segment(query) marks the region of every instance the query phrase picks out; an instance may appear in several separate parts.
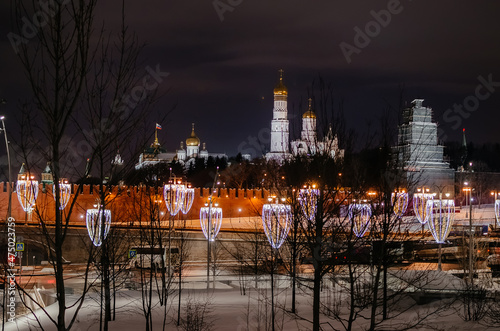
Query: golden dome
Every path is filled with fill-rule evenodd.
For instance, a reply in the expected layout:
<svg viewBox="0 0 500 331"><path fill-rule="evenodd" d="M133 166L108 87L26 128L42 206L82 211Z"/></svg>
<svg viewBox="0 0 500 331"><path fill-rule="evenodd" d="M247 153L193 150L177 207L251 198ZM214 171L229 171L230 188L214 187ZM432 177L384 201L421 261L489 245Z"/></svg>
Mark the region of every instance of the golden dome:
<svg viewBox="0 0 500 331"><path fill-rule="evenodd" d="M287 95L288 93L286 86L283 83L283 72L285 72L281 69L279 70L280 76L280 78L278 83L274 89L274 94L277 95Z"/></svg>
<svg viewBox="0 0 500 331"><path fill-rule="evenodd" d="M312 109L312 99L310 98L309 97L308 102L309 102L308 109L303 115L302 118L309 118L316 119L316 115Z"/></svg>
<svg viewBox="0 0 500 331"><path fill-rule="evenodd" d="M190 137L186 139L186 146L199 146L200 144L200 140L196 135L194 129L194 123L192 123L192 131Z"/></svg>

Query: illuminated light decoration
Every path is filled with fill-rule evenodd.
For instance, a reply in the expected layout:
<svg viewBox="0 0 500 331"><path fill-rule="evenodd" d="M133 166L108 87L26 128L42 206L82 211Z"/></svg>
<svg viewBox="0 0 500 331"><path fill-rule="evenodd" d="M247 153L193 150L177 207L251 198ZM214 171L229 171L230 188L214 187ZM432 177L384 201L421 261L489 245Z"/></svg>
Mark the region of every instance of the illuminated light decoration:
<svg viewBox="0 0 500 331"><path fill-rule="evenodd" d="M93 243L97 247L101 246L103 241L107 236L109 232L111 223L111 211L107 209L98 208L96 209L88 209L86 212L86 224L89 236Z"/></svg>
<svg viewBox="0 0 500 331"><path fill-rule="evenodd" d="M60 204L59 209L62 210L66 207L69 201L71 194L71 184L68 184L68 182L62 179L59 183L59 189L60 199L59 197ZM53 185L53 198L56 199L56 190L55 192L56 187L57 186Z"/></svg>
<svg viewBox="0 0 500 331"><path fill-rule="evenodd" d="M407 192L393 192L391 196L391 200L393 208L394 213L398 218L403 216L406 212L408 206L409 196Z"/></svg>
<svg viewBox="0 0 500 331"><path fill-rule="evenodd" d="M436 242L437 243L444 243L449 234L455 215L455 203L453 199L441 199L439 200L431 200L427 201L427 212L429 216L428 227Z"/></svg>
<svg viewBox="0 0 500 331"><path fill-rule="evenodd" d="M39 185L38 181L33 179L33 176L25 175L21 175L17 182L16 187L17 196L20 203L23 209L28 215L28 220L31 220L31 215L35 205L39 190Z"/></svg>
<svg viewBox="0 0 500 331"><path fill-rule="evenodd" d="M425 193L415 193L413 196L413 206L414 212L419 222L423 225L427 223L429 219L429 215L427 211L427 201L431 201L435 198L433 194Z"/></svg>
<svg viewBox="0 0 500 331"><path fill-rule="evenodd" d="M166 184L164 187L164 199L168 210L172 216L177 215L182 206L185 186L180 184Z"/></svg>
<svg viewBox="0 0 500 331"><path fill-rule="evenodd" d="M183 191L183 195L182 200L181 207L180 207L183 214L187 214L191 208L194 200L194 189L192 188L185 188Z"/></svg>
<svg viewBox="0 0 500 331"><path fill-rule="evenodd" d="M370 225L370 220L372 213L371 208L369 204L359 204L355 203L349 205L348 215L350 220L352 224L353 231L356 236L360 238L364 236L368 229Z"/></svg>
<svg viewBox="0 0 500 331"><path fill-rule="evenodd" d="M210 241L214 241L218 234L221 227L222 221L222 208L218 207L202 207L200 210L200 221L203 232L206 238Z"/></svg>
<svg viewBox="0 0 500 331"><path fill-rule="evenodd" d="M495 200L495 216L497 224L498 225L500 225L500 199L496 199L498 200Z"/></svg>
<svg viewBox="0 0 500 331"><path fill-rule="evenodd" d="M298 198L302 211L304 215L308 221L313 221L316 215L318 198L320 193L319 189L313 189L300 189L299 192L299 198Z"/></svg>
<svg viewBox="0 0 500 331"><path fill-rule="evenodd" d="M280 204L264 204L262 211L262 218L264 230L268 240L272 247L276 249L280 248L283 243L287 237L291 227L292 218L291 207L290 205Z"/></svg>

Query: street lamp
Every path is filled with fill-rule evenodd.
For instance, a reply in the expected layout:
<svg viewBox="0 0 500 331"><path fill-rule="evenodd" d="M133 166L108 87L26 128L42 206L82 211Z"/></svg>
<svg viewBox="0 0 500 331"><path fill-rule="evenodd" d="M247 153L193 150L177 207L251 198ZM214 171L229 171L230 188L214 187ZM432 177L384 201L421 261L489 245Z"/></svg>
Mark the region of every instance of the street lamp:
<svg viewBox="0 0 500 331"><path fill-rule="evenodd" d="M5 116L0 116L0 120L2 121L2 130L4 134L5 143L8 162L8 188L7 192L9 196L7 220L11 217L12 193L11 169L10 151L4 119L5 121ZM0 99L0 103L4 104L6 103L5 99Z"/></svg>
<svg viewBox="0 0 500 331"><path fill-rule="evenodd" d="M420 189L416 189L418 193L414 193L413 198L413 206L414 212L418 220L422 225L422 233L423 231L423 225L427 223L429 217L426 206L428 201L433 199L435 195L428 193L431 189L425 188Z"/></svg>
<svg viewBox="0 0 500 331"><path fill-rule="evenodd" d="M308 187L304 186L304 188L299 190L299 195L298 199L303 213L307 221L313 221L316 215L318 198L320 193L319 189L316 189L316 185L312 185L312 187Z"/></svg>
<svg viewBox="0 0 500 331"><path fill-rule="evenodd" d="M393 207L393 211L396 217L400 218L401 217L405 214L407 209L408 205L409 196L407 192L403 190L404 191L397 191L392 193L391 196L391 202Z"/></svg>
<svg viewBox="0 0 500 331"><path fill-rule="evenodd" d="M268 197L269 204L264 204L262 211L262 220L265 234L271 246L271 284L272 322L272 330L274 331L275 320L274 297L274 250L278 250L286 239L291 227L292 217L291 206L283 203L287 200L284 198L280 199L282 203L278 203L278 197ZM275 203L271 202L275 199Z"/></svg>
<svg viewBox="0 0 500 331"><path fill-rule="evenodd" d="M203 208L200 208L200 221L203 233L207 239L207 289L209 289L210 270L211 254L211 242L215 242L215 238L219 232L222 222L223 215L222 212L222 207L221 209L216 202L214 208L214 200L213 193L215 192L215 188L216 182L218 185L219 169L217 166L215 175L214 180L208 201ZM213 275L213 285L215 288L215 268L214 266ZM214 255L215 257L215 250Z"/></svg>
<svg viewBox="0 0 500 331"><path fill-rule="evenodd" d="M31 175L25 170L25 166L23 162L18 176L18 180L16 186L16 190L19 201L23 209L27 214L27 221L30 222L35 203L38 195L39 186L38 185L38 181L33 178L35 177Z"/></svg>
<svg viewBox="0 0 500 331"><path fill-rule="evenodd" d="M180 208L183 214L187 214L190 210L192 206L194 199L194 189L192 188L188 188L184 187L182 201Z"/></svg>
<svg viewBox="0 0 500 331"><path fill-rule="evenodd" d="M496 218L495 229L497 224L498 225L500 226L500 199L498 199L498 190L497 192L496 190L491 192L491 195L494 195L495 203L494 207L495 209L495 220Z"/></svg>
<svg viewBox="0 0 500 331"><path fill-rule="evenodd" d="M86 212L86 224L89 236L93 244L97 247L101 246L103 242L106 238L108 234L110 229L111 219L111 211L108 209L103 209L102 205L98 204L99 205L95 205L96 209L88 209Z"/></svg>
<svg viewBox="0 0 500 331"><path fill-rule="evenodd" d="M205 207L200 208L200 221L203 233L208 241L214 242L220 230L222 222L223 215L222 208L218 207L218 203L213 203L212 197L209 197L209 203L207 203Z"/></svg>
<svg viewBox="0 0 500 331"><path fill-rule="evenodd" d="M60 210L64 210L68 203L71 195L71 186L66 179L61 179L59 182L59 200L60 204L59 208ZM53 185L53 198L56 199L56 187L57 186Z"/></svg>
<svg viewBox="0 0 500 331"><path fill-rule="evenodd" d="M269 242L274 249L279 249L288 235L291 225L292 217L290 205L278 203L276 198L276 203L263 204L262 217L264 231ZM273 198L268 198L269 202L272 202Z"/></svg>
<svg viewBox="0 0 500 331"><path fill-rule="evenodd" d="M442 199L442 193L439 193L439 200L429 200L427 203L427 212L429 215L428 227L435 240L439 245L438 266L438 270L442 270L441 265L441 257L442 243L444 243L449 234L455 215L455 201L452 199ZM449 193L447 193L445 197L449 198Z"/></svg>
<svg viewBox="0 0 500 331"><path fill-rule="evenodd" d="M167 208L171 216L177 215L181 208L183 201L185 186L181 184L174 183L164 184L164 197Z"/></svg>
<svg viewBox="0 0 500 331"><path fill-rule="evenodd" d="M357 203L349 204L348 214L350 220L352 224L352 228L355 235L360 238L364 236L368 229L370 224L370 220L372 213L370 205L365 203L361 204Z"/></svg>

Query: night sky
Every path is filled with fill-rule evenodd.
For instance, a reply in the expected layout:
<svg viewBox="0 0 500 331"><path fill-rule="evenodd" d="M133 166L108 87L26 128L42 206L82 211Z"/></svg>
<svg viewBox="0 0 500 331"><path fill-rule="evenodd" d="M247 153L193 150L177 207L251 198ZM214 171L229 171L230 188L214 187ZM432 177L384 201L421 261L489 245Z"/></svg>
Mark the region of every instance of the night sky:
<svg viewBox="0 0 500 331"><path fill-rule="evenodd" d="M153 131L155 121L175 105L175 110L162 123L163 129L159 135L160 141L170 152L190 134L191 122L195 122L197 134L210 152L224 152L233 156L239 151L254 152L246 142L269 129L273 105L273 90L278 78L277 69L285 69L285 83L289 90L289 112L294 128L298 126L299 114L303 113L311 84L319 76L334 86L336 100L343 100L347 125L357 133L359 142L366 138L366 131L369 126L375 131L389 103L397 108L400 85L404 85L404 99L409 102L416 98L426 99L424 104L435 109L435 119L444 131L448 140L460 140L462 127L467 128L467 140L478 143L499 141L500 72L498 62L500 58L500 2L496 1L269 1L222 0L218 1L126 1L128 23L145 45L141 58L140 67L157 67L170 74L159 87L159 95L163 95L154 106L150 120ZM30 92L18 61L6 36L11 29L10 1L0 3L0 74L0 98L9 99L0 111L8 117L7 126L15 133L17 123L11 120L19 100L30 100ZM115 1L99 1L97 22L103 22L111 30L119 23L120 5ZM365 31L367 24L372 38L362 46L357 39L358 46L348 62L339 45L356 48L355 29ZM391 13L390 20L385 27L375 22L374 13L382 11ZM469 102L461 113L447 109ZM493 83L479 88L480 76ZM218 14L213 4L228 10ZM477 89L480 94L480 101L475 97ZM383 14L379 19L389 19ZM299 134L295 129L291 136Z"/></svg>

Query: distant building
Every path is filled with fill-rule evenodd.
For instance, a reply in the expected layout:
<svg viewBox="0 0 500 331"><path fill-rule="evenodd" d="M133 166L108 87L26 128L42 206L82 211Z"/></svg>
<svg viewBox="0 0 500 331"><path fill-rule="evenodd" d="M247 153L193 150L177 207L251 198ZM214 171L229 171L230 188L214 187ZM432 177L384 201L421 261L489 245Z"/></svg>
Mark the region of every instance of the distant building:
<svg viewBox="0 0 500 331"><path fill-rule="evenodd" d="M301 139L296 140L291 142L292 153L295 155L311 155L328 153L333 158L338 157L343 158L344 154L344 150L339 149L338 144L338 139L333 133L331 125L329 126L329 130L323 140L319 140L317 134L316 115L312 107L312 99L309 97L308 108L302 117L302 124Z"/></svg>
<svg viewBox="0 0 500 331"><path fill-rule="evenodd" d="M403 121L398 130L398 145L394 147L395 156L403 168L408 185L417 188L425 187L435 192L447 193L454 194L454 170L450 168L449 164L444 161L444 146L438 144L437 128L437 124L432 122L432 109L422 106L424 99L415 99L412 103L411 107L403 110Z"/></svg>
<svg viewBox="0 0 500 331"><path fill-rule="evenodd" d="M139 157L139 161L134 168L139 169L146 166L157 164L162 162L169 163L177 161L185 165L186 168L198 158L208 159L210 157L227 159L227 155L224 153L209 153L206 148L206 144L204 142L200 151L200 140L196 134L194 128L194 122L192 125L192 131L190 135L185 141L186 149L184 149L184 142L181 141L179 149L174 152L167 152L167 150L162 147L158 140L157 134L158 126L155 130L155 140Z"/></svg>
<svg viewBox="0 0 500 331"><path fill-rule="evenodd" d="M312 99L309 99L309 105L307 110L302 117L302 127L301 138L290 143L289 138L289 122L287 118L287 101L288 91L283 82L283 70L279 70L280 76L277 86L274 89L274 98L273 119L271 122L271 139L270 150L265 156L267 160L275 160L279 162L292 157L292 155L312 155L320 153L328 153L333 157L343 157L344 151L339 149L337 137L333 133L331 126L323 140L318 139L316 123L316 115L312 108ZM289 152L289 146L291 146L292 153Z"/></svg>

